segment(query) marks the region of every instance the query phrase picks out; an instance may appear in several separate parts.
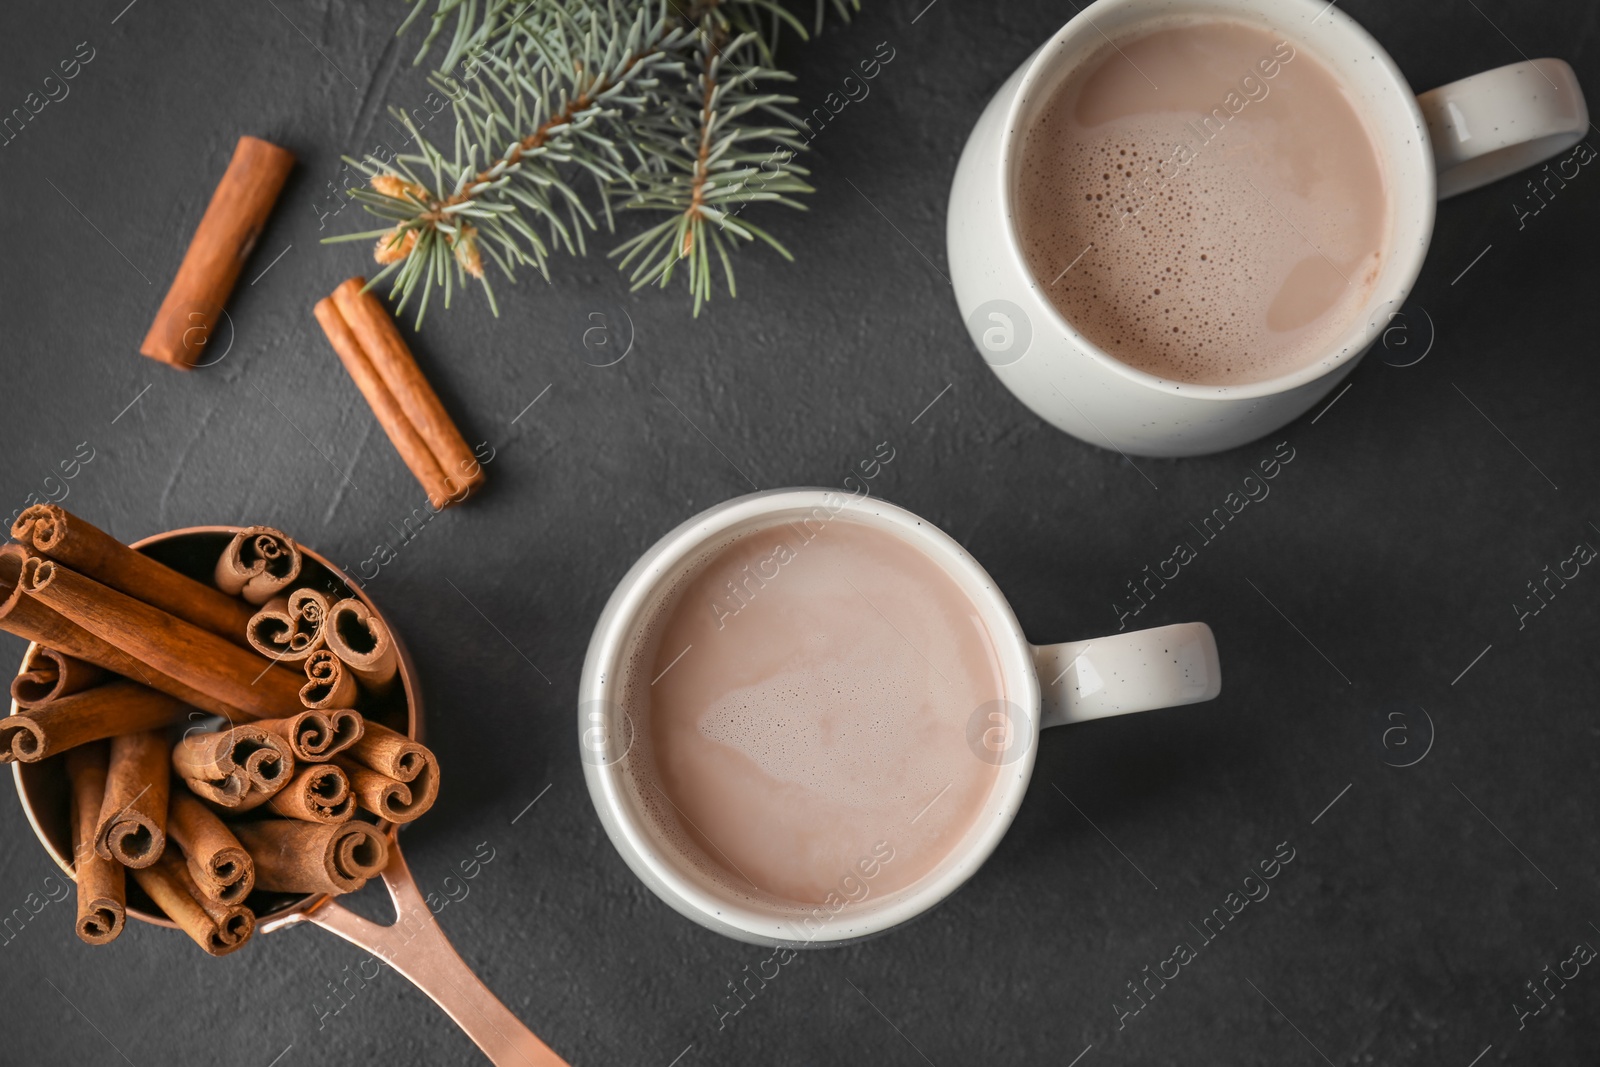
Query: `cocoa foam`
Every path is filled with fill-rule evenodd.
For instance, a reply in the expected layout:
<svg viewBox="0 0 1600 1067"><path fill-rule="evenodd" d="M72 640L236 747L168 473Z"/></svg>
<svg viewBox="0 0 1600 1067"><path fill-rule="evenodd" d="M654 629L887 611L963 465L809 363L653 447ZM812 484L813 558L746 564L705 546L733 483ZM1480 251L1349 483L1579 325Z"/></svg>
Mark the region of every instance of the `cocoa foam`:
<svg viewBox="0 0 1600 1067"><path fill-rule="evenodd" d="M1362 316L1382 263L1390 210L1380 160L1366 128L1336 76L1305 48L1260 27L1227 19L1187 19L1148 24L1092 53L1049 94L1021 140L1014 224L1039 290L1083 336L1127 364L1167 380L1227 386L1272 379L1325 356Z"/></svg>
<svg viewBox="0 0 1600 1067"><path fill-rule="evenodd" d="M782 522L709 545L662 591L633 641L620 695L635 730L622 775L631 799L663 841L719 892L799 915L842 889L873 899L909 886L940 865L972 827L996 784L997 771L968 748L965 729L973 709L1006 694L993 642L961 588L937 564L894 535L841 516L821 527Z"/></svg>

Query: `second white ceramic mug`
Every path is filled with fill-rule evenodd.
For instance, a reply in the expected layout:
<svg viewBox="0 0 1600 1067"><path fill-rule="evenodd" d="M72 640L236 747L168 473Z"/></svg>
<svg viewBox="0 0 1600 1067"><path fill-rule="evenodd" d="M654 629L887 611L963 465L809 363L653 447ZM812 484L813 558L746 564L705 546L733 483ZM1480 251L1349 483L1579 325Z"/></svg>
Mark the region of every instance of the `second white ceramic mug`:
<svg viewBox="0 0 1600 1067"><path fill-rule="evenodd" d="M955 173L947 221L948 257L956 300L975 344L1002 382L1039 416L1086 442L1128 454L1173 457L1219 452L1261 437L1297 418L1330 392L1389 325L1417 279L1431 238L1437 200L1490 183L1574 146L1589 128L1586 105L1571 68L1563 60L1539 59L1492 70L1415 96L1390 56L1353 20L1323 0L1096 0L1032 55L997 91L970 136ZM1012 201L1021 136L1062 78L1104 43L1154 20L1187 15L1233 18L1261 26L1317 56L1339 77L1371 132L1390 187L1392 223L1388 252L1364 314L1334 346L1299 370L1271 380L1229 387L1167 381L1134 368L1087 340L1053 308L1026 264L1013 229Z"/></svg>
<svg viewBox="0 0 1600 1067"><path fill-rule="evenodd" d="M622 578L597 623L581 677L578 716L580 751L590 795L610 839L632 871L676 911L713 930L748 943L795 948L847 943L885 931L926 911L956 890L988 858L1009 826L1026 792L1042 727L1209 700L1220 692L1220 669L1213 634L1203 623L1178 624L1073 643L1035 646L1027 641L1009 605L982 567L952 538L911 512L865 495L817 489L763 491L725 502L690 519L657 542ZM845 872L855 888L840 891L837 902L787 906L733 891L662 829L648 809L661 807L649 794L650 767L634 765L636 731L648 729L647 713L629 714L629 685L648 693L651 623L677 590L716 552L740 537L784 523L824 536L832 522L860 522L891 534L941 567L962 589L992 640L1004 683L1005 699L974 709L965 726L973 757L998 767L995 782L982 811L952 851L925 876L895 893L873 894L866 878Z"/></svg>

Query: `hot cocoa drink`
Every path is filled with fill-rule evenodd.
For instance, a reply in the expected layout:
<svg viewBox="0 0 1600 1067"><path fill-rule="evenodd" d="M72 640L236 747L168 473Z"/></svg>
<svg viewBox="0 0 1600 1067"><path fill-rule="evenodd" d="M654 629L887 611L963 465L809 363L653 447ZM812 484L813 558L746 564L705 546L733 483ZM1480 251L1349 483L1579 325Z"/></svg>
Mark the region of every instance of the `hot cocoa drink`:
<svg viewBox="0 0 1600 1067"><path fill-rule="evenodd" d="M1190 17L1150 23L1091 52L1040 102L1022 139L1016 182L1016 232L1038 289L1077 331L1122 362L1163 379L1207 385L1236 385L1278 378L1323 358L1362 317L1385 256L1390 207L1383 169L1369 132L1337 75L1306 49L1273 30L1238 21Z"/></svg>
<svg viewBox="0 0 1600 1067"><path fill-rule="evenodd" d="M726 888L769 903L816 904L834 897L877 897L914 883L949 855L982 814L997 777L996 765L968 747L968 723L977 709L1007 695L994 643L970 598L941 566L895 533L818 510L812 518L779 523L741 536L711 553L660 609L637 661L630 712L637 735L629 761L638 799L661 831Z"/></svg>

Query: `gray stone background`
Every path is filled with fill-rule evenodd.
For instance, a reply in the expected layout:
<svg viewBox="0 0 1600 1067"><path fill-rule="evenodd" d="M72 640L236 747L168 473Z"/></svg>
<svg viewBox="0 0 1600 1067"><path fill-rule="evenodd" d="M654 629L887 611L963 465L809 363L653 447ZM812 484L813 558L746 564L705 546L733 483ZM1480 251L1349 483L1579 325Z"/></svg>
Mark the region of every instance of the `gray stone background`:
<svg viewBox="0 0 1600 1067"><path fill-rule="evenodd" d="M418 658L444 778L438 806L402 836L423 889L454 896L438 917L464 958L521 1017L575 1064L1438 1064L1591 1063L1600 1040L1600 974L1584 966L1536 1016L1527 986L1600 937L1595 847L1598 576L1589 567L1521 627L1515 605L1581 541L1597 545L1594 311L1600 179L1588 166L1537 213L1521 177L1448 202L1407 314L1334 400L1268 440L1203 460L1128 462L1045 427L999 386L969 345L944 276L943 207L959 148L989 94L1073 9L1071 3L869 0L859 19L785 53L809 108L886 41L896 58L815 140L811 212L760 216L799 256L742 255L737 301L720 294L696 321L681 287L632 295L604 258L555 259L556 282L502 286L498 321L475 294L433 312L413 347L467 436L497 449L483 496L430 522L369 585ZM614 583L643 549L683 518L751 486L832 485L884 440L898 451L876 491L945 527L991 570L1034 640L1082 639L1115 629L1114 601L1283 440L1296 454L1271 488L1137 617L1141 625L1200 619L1216 628L1227 682L1217 702L1047 734L1025 806L992 861L951 901L913 926L857 947L804 955L719 1029L717 999L769 953L707 933L668 910L629 875L602 833L582 783L571 710L588 633ZM423 500L311 319L311 303L367 264L364 246L320 247L319 238L368 226L355 205L328 214L339 157L383 137L383 107L421 101L397 0L246 0L231 4L97 0L12 6L0 37L0 112L17 105L84 41L94 54L61 98L0 150L0 315L4 322L0 498L17 508L85 441L94 456L67 485L66 505L126 539L188 524L270 522L354 568ZM332 1016L330 991L366 954L308 926L275 933L218 962L177 934L137 924L103 950L76 941L69 903L50 904L0 943L1 1063L268 1064L480 1063L471 1044L403 978L384 971ZM183 375L139 356L136 349L240 133L287 145L301 160L229 306L236 337L217 366ZM1562 56L1600 94L1594 4L1470 0L1400 5L1344 0L1421 89L1528 56ZM1285 841L1295 856L1256 903L1120 1029L1128 989ZM0 824L0 913L12 913L56 873L13 802ZM624 362L602 369L583 340L598 314L636 342ZM467 881L457 868L487 842L496 857Z"/></svg>

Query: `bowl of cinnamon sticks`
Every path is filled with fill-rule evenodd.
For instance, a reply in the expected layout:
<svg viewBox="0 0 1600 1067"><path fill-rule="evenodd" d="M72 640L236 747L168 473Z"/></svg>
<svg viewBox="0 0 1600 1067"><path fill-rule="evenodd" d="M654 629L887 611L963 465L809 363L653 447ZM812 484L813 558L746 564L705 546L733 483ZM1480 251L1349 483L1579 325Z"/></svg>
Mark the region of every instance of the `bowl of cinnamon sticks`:
<svg viewBox="0 0 1600 1067"><path fill-rule="evenodd" d="M0 553L0 627L32 642L11 688L12 714L0 720L0 762L11 762L25 813L52 859L78 883L77 933L86 943L103 944L119 936L127 916L181 929L212 956L231 954L259 931L297 920L333 896L355 890L390 865L394 827L423 815L437 797L439 774L434 754L417 741L421 707L414 669L397 635L363 592L324 558L272 527L204 527L172 531L127 546L54 504L24 510Z"/></svg>

